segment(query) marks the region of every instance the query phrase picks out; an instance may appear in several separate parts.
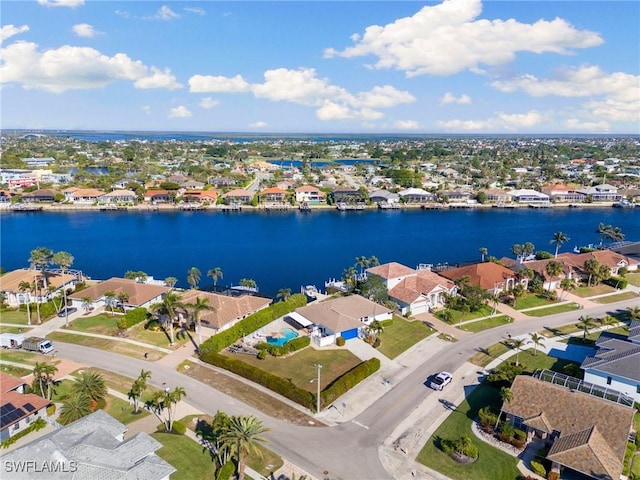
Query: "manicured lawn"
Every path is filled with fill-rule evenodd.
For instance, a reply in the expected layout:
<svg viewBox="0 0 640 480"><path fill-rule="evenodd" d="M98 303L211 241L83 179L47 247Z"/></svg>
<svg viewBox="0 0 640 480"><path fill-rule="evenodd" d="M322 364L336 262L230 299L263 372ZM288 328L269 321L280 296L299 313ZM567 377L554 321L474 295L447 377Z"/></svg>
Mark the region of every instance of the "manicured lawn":
<svg viewBox="0 0 640 480"><path fill-rule="evenodd" d="M623 278L627 279L628 283L640 287L640 273L627 273L627 275Z"/></svg>
<svg viewBox="0 0 640 480"><path fill-rule="evenodd" d="M103 314L105 315L98 315L87 317L81 317L72 321L69 326L69 330L74 330L84 332L106 335L112 336L117 335L118 331L117 324L117 317L112 317L109 315Z"/></svg>
<svg viewBox="0 0 640 480"><path fill-rule="evenodd" d="M599 303L605 304L617 302L633 298L638 298L638 295L634 292L622 292L624 293L609 295L605 296L594 299L592 301Z"/></svg>
<svg viewBox="0 0 640 480"><path fill-rule="evenodd" d="M464 313L463 312L451 309L447 309L452 315L452 319L449 323L455 325L460 322L462 322L488 316L493 312L493 308L486 305L483 305L480 309L474 312ZM443 312L446 310L441 310L434 315L441 320L445 321L443 317Z"/></svg>
<svg viewBox="0 0 640 480"><path fill-rule="evenodd" d="M143 322L130 328L126 334L127 338L145 343L165 348L169 348L170 338L170 334L167 330L166 334L163 330L157 331L149 330L145 329L145 322ZM190 341L192 337L197 343L197 334L174 328L174 342L177 344L183 344Z"/></svg>
<svg viewBox="0 0 640 480"><path fill-rule="evenodd" d="M571 311L578 310L579 306L573 303L569 303L546 308L536 309L527 311L526 315L535 317L539 317L561 313Z"/></svg>
<svg viewBox="0 0 640 480"><path fill-rule="evenodd" d="M512 321L510 317L505 315L502 315L494 317L462 325L459 329L475 333L480 331L509 323Z"/></svg>
<svg viewBox="0 0 640 480"><path fill-rule="evenodd" d="M45 355L18 350L0 350L0 358L3 360L18 363L33 365L37 362L53 363L56 364L60 361L52 361L52 357Z"/></svg>
<svg viewBox="0 0 640 480"><path fill-rule="evenodd" d="M268 478L272 478L270 474L282 467L284 463L283 459L274 452L263 446L258 446L262 456L251 455L247 465L258 472L263 476Z"/></svg>
<svg viewBox="0 0 640 480"><path fill-rule="evenodd" d="M10 365L1 365L0 370L4 373L14 376L18 377L22 377L30 374L32 371L31 369L27 369Z"/></svg>
<svg viewBox="0 0 640 480"><path fill-rule="evenodd" d="M148 350L143 347L120 341L100 338L77 335L71 333L53 332L47 335L47 338L53 341L58 341L77 344L110 351L131 356L137 358L144 359L144 354L148 353L147 361L155 361L162 357L166 354L153 350Z"/></svg>
<svg viewBox="0 0 640 480"><path fill-rule="evenodd" d="M175 467L178 470L170 476L175 480L200 480L204 478L215 478L215 467L208 452L201 447L198 443L183 435L178 435L166 433L152 433L151 436L164 445L154 453Z"/></svg>
<svg viewBox="0 0 640 480"><path fill-rule="evenodd" d="M52 396L52 401L57 402L63 402L72 394L74 381L69 379L65 379L55 383Z"/></svg>
<svg viewBox="0 0 640 480"><path fill-rule="evenodd" d="M576 363L565 360L551 357L539 351L535 353L533 349L527 349L529 350L520 351L518 357L518 361L524 368L524 374L533 374L536 370L545 369L562 373L565 366L570 363ZM508 361L515 362L517 356L513 355Z"/></svg>
<svg viewBox="0 0 640 480"><path fill-rule="evenodd" d="M636 454L633 461L631 469L631 473L635 476L631 478L640 478L640 454Z"/></svg>
<svg viewBox="0 0 640 480"><path fill-rule="evenodd" d="M612 293L616 291L613 287L604 284L600 284L592 287L581 286L573 290L572 293L578 296L585 298L601 294Z"/></svg>
<svg viewBox="0 0 640 480"><path fill-rule="evenodd" d="M510 350L510 347L504 342L499 342L488 347L480 349L477 353L472 356L469 361L474 364L483 367L487 366L491 361Z"/></svg>
<svg viewBox="0 0 640 480"><path fill-rule="evenodd" d="M518 310L522 310L530 308L553 304L558 302L556 301L551 301L539 294L529 293L522 297L517 300L514 308Z"/></svg>
<svg viewBox="0 0 640 480"><path fill-rule="evenodd" d="M28 325L28 320L27 313L16 310L4 310L0 312L0 323L19 324ZM35 311L31 315L32 324L37 324L37 317Z"/></svg>
<svg viewBox="0 0 640 480"><path fill-rule="evenodd" d="M25 333L25 335L28 335L28 329L26 329L19 327L9 327L0 325L0 333L11 333L16 334L21 333Z"/></svg>
<svg viewBox="0 0 640 480"><path fill-rule="evenodd" d="M104 380L107 387L123 394L127 395L130 389L134 379L121 375L94 367L89 367L82 370L99 374ZM151 398L156 389L149 385L143 393L142 400L143 402ZM79 376L78 371L71 374L75 377ZM152 377L147 383L153 379Z"/></svg>
<svg viewBox="0 0 640 480"><path fill-rule="evenodd" d="M422 322L417 320L410 322L398 316L394 316L393 321L390 325L384 327L384 330L380 336L381 341L379 351L389 358L393 359L423 339L436 331L427 326Z"/></svg>
<svg viewBox="0 0 640 480"><path fill-rule="evenodd" d="M477 438L471 431L471 424L479 409L490 403L497 411L500 407L499 392L496 388L481 383L467 398L445 421L423 447L416 460L421 463L456 480L481 479L504 480L512 480L519 477L516 458L493 447ZM479 449L479 457L475 463L464 465L457 463L437 447L441 439L456 439L463 435L468 435Z"/></svg>
<svg viewBox="0 0 640 480"><path fill-rule="evenodd" d="M339 349L317 350L310 346L287 357L274 357L269 355L263 361L254 356L239 354L234 354L223 351L222 353L260 368L280 377L290 380L299 387L312 392L316 392L317 386L315 382L311 384L311 380L317 378L317 371L316 364L322 365L321 376L321 389L323 389L335 379L362 362L346 349Z"/></svg>
<svg viewBox="0 0 640 480"><path fill-rule="evenodd" d="M151 413L141 408L138 414L133 414L133 405L128 403L128 402L110 395L106 396L106 405L104 410L119 421L125 424L127 424L145 417L151 414Z"/></svg>

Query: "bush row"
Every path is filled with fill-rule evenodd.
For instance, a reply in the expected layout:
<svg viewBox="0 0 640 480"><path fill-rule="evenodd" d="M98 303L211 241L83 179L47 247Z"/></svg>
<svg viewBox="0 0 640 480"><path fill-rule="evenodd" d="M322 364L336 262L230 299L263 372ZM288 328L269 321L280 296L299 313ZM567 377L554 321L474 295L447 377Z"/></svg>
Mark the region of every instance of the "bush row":
<svg viewBox="0 0 640 480"><path fill-rule="evenodd" d="M293 311L298 308L306 305L307 301L306 296L302 294L294 294L285 301L276 303L245 318L230 328L212 336L201 345L201 352L218 352L234 343L244 335L257 330L267 325L273 321Z"/></svg>
<svg viewBox="0 0 640 480"><path fill-rule="evenodd" d="M362 381L380 369L380 360L374 357L357 365L329 384L321 393L321 405L328 405Z"/></svg>
<svg viewBox="0 0 640 480"><path fill-rule="evenodd" d="M143 308L135 308L135 309L127 311L124 315L118 318L117 323L118 329L125 330L146 320L148 316L147 309Z"/></svg>
<svg viewBox="0 0 640 480"><path fill-rule="evenodd" d="M621 277L612 276L602 282L610 286L618 289L622 289L622 290L626 288L628 284L627 280Z"/></svg>
<svg viewBox="0 0 640 480"><path fill-rule="evenodd" d="M310 336L302 336L291 340L282 346L274 345L264 342L258 344L254 347L260 351L264 351L269 354L276 357L282 356L302 349L310 345Z"/></svg>
<svg viewBox="0 0 640 480"><path fill-rule="evenodd" d="M6 448L15 443L19 439L31 432L40 430L47 426L47 422L42 418L38 418L25 429L9 438L1 443L1 448Z"/></svg>

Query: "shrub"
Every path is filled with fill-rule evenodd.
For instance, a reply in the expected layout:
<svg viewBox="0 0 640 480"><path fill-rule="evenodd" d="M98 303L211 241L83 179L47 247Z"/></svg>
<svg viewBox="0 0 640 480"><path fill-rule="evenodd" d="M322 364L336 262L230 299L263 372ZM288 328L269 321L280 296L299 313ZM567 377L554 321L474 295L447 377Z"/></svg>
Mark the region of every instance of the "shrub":
<svg viewBox="0 0 640 480"><path fill-rule="evenodd" d="M327 405L331 403L363 380L371 375L380 369L380 360L374 357L357 365L329 384L321 393L321 401L322 405Z"/></svg>
<svg viewBox="0 0 640 480"><path fill-rule="evenodd" d="M267 355L267 351L263 349L259 351L257 357L259 360L263 360L266 359Z"/></svg>
<svg viewBox="0 0 640 480"><path fill-rule="evenodd" d="M625 278L613 276L609 278L602 282L612 287L620 289L624 289L628 286L628 282Z"/></svg>
<svg viewBox="0 0 640 480"><path fill-rule="evenodd" d="M547 472L544 466L539 462L535 460L531 460L530 464L531 468L532 471L538 475L543 476L541 477L546 477L547 473Z"/></svg>
<svg viewBox="0 0 640 480"><path fill-rule="evenodd" d="M541 260L554 258L554 256L552 253L545 251L537 251L535 255L536 260Z"/></svg>
<svg viewBox="0 0 640 480"><path fill-rule="evenodd" d="M258 350L265 351L273 356L277 357L297 351L307 347L310 343L310 337L306 336L298 337L289 341L285 344L281 346L268 344L270 343L263 342L257 345L256 347Z"/></svg>
<svg viewBox="0 0 640 480"><path fill-rule="evenodd" d="M478 415L480 423L484 428L486 430L494 429L493 428L496 424L498 420L498 415L488 406L482 408L478 411Z"/></svg>
<svg viewBox="0 0 640 480"><path fill-rule="evenodd" d="M26 428L20 432L19 432L8 439L2 442L0 445L1 448L6 448L15 443L19 439L23 437L33 431L37 431L42 429L46 427L47 423L44 419L38 418Z"/></svg>
<svg viewBox="0 0 640 480"><path fill-rule="evenodd" d="M146 323L145 328L146 329L152 331L158 331L162 330L162 327L160 322L156 319L151 319Z"/></svg>
<svg viewBox="0 0 640 480"><path fill-rule="evenodd" d="M344 337L337 337L336 340L336 345L341 347L345 345L346 341L345 341Z"/></svg>
<svg viewBox="0 0 640 480"><path fill-rule="evenodd" d="M184 423L178 421L174 421L172 428L172 433L176 434L183 435L186 433L186 427Z"/></svg>
<svg viewBox="0 0 640 480"><path fill-rule="evenodd" d="M487 377L488 382L496 385L497 387L502 386L508 386L512 383L516 376L521 374L524 370L523 364L517 365L512 362L504 362L494 369L493 368Z"/></svg>
<svg viewBox="0 0 640 480"><path fill-rule="evenodd" d="M518 449L522 449L525 445L526 442L523 440L519 440L514 438L509 442L511 445Z"/></svg>
<svg viewBox="0 0 640 480"><path fill-rule="evenodd" d="M443 452L448 454L457 453L473 459L478 459L478 450L477 445L473 444L469 436L464 435L456 440L449 440L443 439L440 443L440 447Z"/></svg>
<svg viewBox="0 0 640 480"><path fill-rule="evenodd" d="M226 463L218 469L217 468L215 479L218 480L228 480L234 476L236 467L232 461L229 461Z"/></svg>
<svg viewBox="0 0 640 480"><path fill-rule="evenodd" d="M118 318L117 325L120 330L125 330L146 320L147 318L147 309L143 308L136 308L127 312L122 316Z"/></svg>
<svg viewBox="0 0 640 480"><path fill-rule="evenodd" d="M560 478L560 474L556 471L550 471L547 476L547 479L550 480L559 480Z"/></svg>
<svg viewBox="0 0 640 480"><path fill-rule="evenodd" d="M389 320L384 320L380 322L381 326L384 328L388 327L392 325L394 321L393 319L387 319Z"/></svg>
<svg viewBox="0 0 640 480"><path fill-rule="evenodd" d="M56 411L56 405L54 404L50 404L46 409L47 415L50 416L54 415Z"/></svg>
<svg viewBox="0 0 640 480"><path fill-rule="evenodd" d="M514 427L510 424L506 422L502 422L500 425L499 430L500 431L499 436L500 440L504 442L510 443L510 442L514 435Z"/></svg>
<svg viewBox="0 0 640 480"><path fill-rule="evenodd" d="M526 441L527 435L524 431L519 429L515 429L513 435L516 440Z"/></svg>

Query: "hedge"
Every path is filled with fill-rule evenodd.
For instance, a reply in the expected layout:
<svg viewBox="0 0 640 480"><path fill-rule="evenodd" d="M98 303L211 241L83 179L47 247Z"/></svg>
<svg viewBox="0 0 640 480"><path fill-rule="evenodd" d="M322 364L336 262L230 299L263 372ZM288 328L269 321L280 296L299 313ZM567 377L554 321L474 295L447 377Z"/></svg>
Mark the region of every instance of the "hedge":
<svg viewBox="0 0 640 480"><path fill-rule="evenodd" d="M625 278L613 276L609 278L602 282L612 287L617 288L623 290L627 287L628 283L628 282Z"/></svg>
<svg viewBox="0 0 640 480"><path fill-rule="evenodd" d="M328 405L362 381L380 369L380 360L374 357L357 365L329 384L321 393L321 405Z"/></svg>
<svg viewBox="0 0 640 480"><path fill-rule="evenodd" d="M306 305L307 299L305 295L301 294L294 294L285 301L278 302L245 318L230 328L212 336L201 345L200 349L202 353L212 352L216 353L231 345L241 338L242 336L255 331L267 325L273 321L293 311L298 308Z"/></svg>
<svg viewBox="0 0 640 480"><path fill-rule="evenodd" d="M42 418L38 418L26 428L20 432L12 436L6 440L1 443L1 448L7 448L21 438L33 431L37 431L42 429L47 426L47 422Z"/></svg>
<svg viewBox="0 0 640 480"><path fill-rule="evenodd" d="M125 330L146 320L147 318L147 309L143 308L135 308L135 309L128 311L122 316L118 318L117 325L120 330Z"/></svg>
<svg viewBox="0 0 640 480"><path fill-rule="evenodd" d="M547 473L546 469L545 468L541 463L535 460L531 460L530 465L533 472L543 477L546 477Z"/></svg>

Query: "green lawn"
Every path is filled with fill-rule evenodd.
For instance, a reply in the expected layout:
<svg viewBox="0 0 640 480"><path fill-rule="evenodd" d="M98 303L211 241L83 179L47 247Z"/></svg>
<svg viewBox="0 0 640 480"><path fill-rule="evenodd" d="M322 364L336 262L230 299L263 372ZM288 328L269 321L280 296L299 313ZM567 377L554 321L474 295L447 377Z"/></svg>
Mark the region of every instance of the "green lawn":
<svg viewBox="0 0 640 480"><path fill-rule="evenodd" d="M389 358L393 359L423 339L436 331L427 326L422 322L417 320L410 322L398 316L394 316L392 324L385 327L383 332L380 336L381 341L379 351Z"/></svg>
<svg viewBox="0 0 640 480"><path fill-rule="evenodd" d="M494 317L462 325L459 328L466 331L473 332L478 332L483 330L492 328L513 322L510 317L505 315L502 315Z"/></svg>
<svg viewBox="0 0 640 480"><path fill-rule="evenodd" d="M536 370L543 369L551 370L557 372L562 373L565 366L570 363L576 363L565 360L551 357L539 351L535 353L533 349L527 349L529 350L520 351L518 355L518 361L524 368L524 374L533 374ZM515 363L516 359L515 355L508 360Z"/></svg>
<svg viewBox="0 0 640 480"><path fill-rule="evenodd" d="M142 359L144 359L144 354L148 353L147 360L152 361L160 359L166 354L154 350L150 350L143 347L120 341L86 336L77 335L70 333L54 332L47 335L48 340L77 344L110 351Z"/></svg>
<svg viewBox="0 0 640 480"><path fill-rule="evenodd" d="M455 326L457 323L484 317L489 316L493 313L493 308L484 304L478 311L472 312L464 313L460 311L451 309L445 309L452 313L452 319L449 323ZM446 310L441 310L434 314L438 319L445 321L443 317L443 312Z"/></svg>
<svg viewBox="0 0 640 480"><path fill-rule="evenodd" d="M640 287L640 273L627 273L624 278L627 279L628 283Z"/></svg>
<svg viewBox="0 0 640 480"><path fill-rule="evenodd" d="M578 310L579 306L573 303L569 303L545 308L530 310L526 312L526 315L535 317L539 317L561 313L571 311Z"/></svg>
<svg viewBox="0 0 640 480"><path fill-rule="evenodd" d="M200 480L204 478L215 478L215 467L208 452L198 443L183 435L178 435L166 433L152 433L151 436L164 445L158 451L154 452L178 470L169 477L175 480Z"/></svg>
<svg viewBox="0 0 640 480"><path fill-rule="evenodd" d="M134 379L121 375L94 367L82 369L85 371L96 373L103 377L104 380L107 387L123 394L127 395L130 389ZM148 385L147 389L143 394L143 402L151 398L156 389ZM78 372L74 372L72 376L79 376Z"/></svg>
<svg viewBox="0 0 640 480"><path fill-rule="evenodd" d="M470 358L469 361L474 364L483 367L487 366L491 361L510 350L510 347L504 342L500 342L490 346L486 348L479 349L479 351Z"/></svg>
<svg viewBox="0 0 640 480"><path fill-rule="evenodd" d="M362 361L346 349L339 349L317 350L310 346L287 357L278 357L268 356L263 360L259 360L256 356L229 353L224 351L220 353L253 365L285 379L289 379L297 386L311 392L316 392L318 386L310 381L317 378L317 371L316 364L322 365L321 376L321 389L323 389L335 379L360 363Z"/></svg>
<svg viewBox="0 0 640 480"><path fill-rule="evenodd" d="M24 333L28 336L28 330L20 327L11 327L0 325L0 333L14 333L12 334Z"/></svg>
<svg viewBox="0 0 640 480"><path fill-rule="evenodd" d="M599 303L605 304L617 302L634 298L638 298L638 295L634 292L622 292L624 293L609 295L605 296L594 299L592 301Z"/></svg>
<svg viewBox="0 0 640 480"><path fill-rule="evenodd" d="M139 413L135 414L133 412L133 405L119 398L109 395L106 397L106 405L104 410L119 421L125 424L125 425L150 415L150 412L141 408Z"/></svg>
<svg viewBox="0 0 640 480"><path fill-rule="evenodd" d="M18 377L22 377L30 374L32 371L31 369L27 369L10 365L1 365L0 370L4 373L14 376Z"/></svg>
<svg viewBox="0 0 640 480"><path fill-rule="evenodd" d="M585 298L601 294L612 293L616 291L613 287L604 284L600 284L595 286L590 287L582 286L578 287L571 292L578 296Z"/></svg>
<svg viewBox="0 0 640 480"><path fill-rule="evenodd" d="M127 330L127 338L149 344L165 348L169 348L170 336L169 332L148 330L144 328L146 324L143 322ZM181 345L192 340L190 339L193 338L197 343L197 335L193 332L187 332L183 330L174 329L174 342Z"/></svg>
<svg viewBox="0 0 640 480"><path fill-rule="evenodd" d="M499 450L480 440L471 432L471 424L479 409L489 404L493 405L496 410L500 408L498 390L483 383L475 389L459 407L450 415L427 442L420 452L416 460L421 463L455 480L481 479L504 480L513 480L519 476L519 472L517 468L517 458ZM443 439L457 439L462 435L469 435L473 443L478 447L479 455L477 462L467 465L458 464L436 446Z"/></svg>
<svg viewBox="0 0 640 480"><path fill-rule="evenodd" d="M111 317L110 315L103 314L99 315L78 318L72 321L69 326L69 330L74 330L78 331L112 336L117 335L118 331L117 324L117 317Z"/></svg>
<svg viewBox="0 0 640 480"><path fill-rule="evenodd" d="M0 359L11 362L33 365L37 362L41 362L52 363L52 361L52 357L50 356L18 350L0 350ZM57 363L60 361L55 361L53 363Z"/></svg>
<svg viewBox="0 0 640 480"><path fill-rule="evenodd" d="M557 301L552 301L546 298L539 294L528 293L524 296L518 299L515 304L515 309L520 310L542 306L557 303Z"/></svg>
<svg viewBox="0 0 640 480"><path fill-rule="evenodd" d="M19 324L28 325L28 320L27 313L16 310L2 310L0 313L0 323ZM37 324L37 317L35 312L32 312L32 324Z"/></svg>

